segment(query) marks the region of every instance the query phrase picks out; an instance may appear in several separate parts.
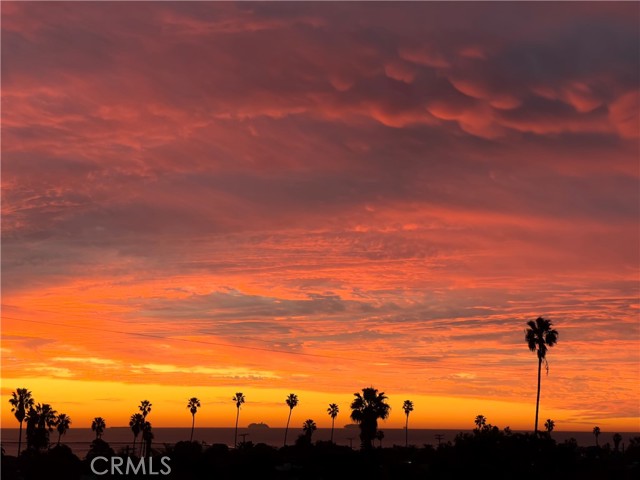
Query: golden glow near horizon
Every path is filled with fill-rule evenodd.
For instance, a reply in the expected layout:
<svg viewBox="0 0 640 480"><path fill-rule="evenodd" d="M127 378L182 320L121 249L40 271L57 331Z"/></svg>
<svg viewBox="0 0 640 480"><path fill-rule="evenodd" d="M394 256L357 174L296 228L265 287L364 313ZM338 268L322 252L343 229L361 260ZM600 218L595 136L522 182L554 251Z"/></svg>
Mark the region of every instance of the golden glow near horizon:
<svg viewBox="0 0 640 480"><path fill-rule="evenodd" d="M540 419L554 418L558 430L590 431L596 424L607 430L640 431L639 173L637 60L627 46L637 44L637 4L514 5L495 20L500 4L382 5L280 4L275 16L271 4L81 3L65 10L50 4L9 2L2 5L3 62L2 97L2 427L16 427L7 399L16 388L29 388L35 399L71 416L74 427L87 427L95 415L105 417L109 426L122 426L144 398L153 402L153 426L190 426L187 398L201 398L196 426L230 426L235 420L234 392L246 394L240 422L284 426L288 412L284 400L291 391L301 398L293 418L329 427L328 403L341 405L337 425L347 424L352 394L370 385L387 394L393 410L387 427L403 428L402 401L413 400L412 427L470 429L478 413L500 428L533 429L537 363L524 341L525 322L544 315L559 332L559 343L548 351L549 374L542 377ZM604 27L591 35L586 27L600 21Z"/></svg>

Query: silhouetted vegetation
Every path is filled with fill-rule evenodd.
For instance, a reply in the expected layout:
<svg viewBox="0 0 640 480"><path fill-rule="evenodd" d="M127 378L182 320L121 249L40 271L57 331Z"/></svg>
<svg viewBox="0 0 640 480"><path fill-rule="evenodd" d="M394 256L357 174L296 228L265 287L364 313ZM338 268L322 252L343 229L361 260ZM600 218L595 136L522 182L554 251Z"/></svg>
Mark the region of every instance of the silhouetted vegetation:
<svg viewBox="0 0 640 480"><path fill-rule="evenodd" d="M237 447L238 443L237 442L237 435L238 429L239 415L241 407L245 402L245 397L242 392L237 392L231 401L235 401L237 411L236 416L235 428L234 437L234 447Z"/></svg>
<svg viewBox="0 0 640 480"><path fill-rule="evenodd" d="M66 432L69 429L72 422L70 417L63 413L58 415L56 419L56 429L58 433L58 440L57 445L60 445L61 438Z"/></svg>
<svg viewBox="0 0 640 480"><path fill-rule="evenodd" d="M18 455L20 454L21 448L23 425L27 412L34 406L34 400L30 391L23 388L19 388L13 392L9 402L11 406L11 410L14 414L19 423Z"/></svg>
<svg viewBox="0 0 640 480"><path fill-rule="evenodd" d="M413 402L410 400L405 400L402 407L404 412L406 416L405 431L405 447L408 447L408 428L409 414L413 411L414 407Z"/></svg>
<svg viewBox="0 0 640 480"><path fill-rule="evenodd" d="M286 399L285 402L289 409L289 413L285 430L284 445L285 447L287 443L287 438L290 421L293 408L297 406L299 402L297 395L291 392Z"/></svg>
<svg viewBox="0 0 640 480"><path fill-rule="evenodd" d="M333 442L334 431L335 425L335 419L337 416L339 412L339 407L336 403L331 403L328 407L327 412L329 416L330 416L332 420L331 433L330 441Z"/></svg>
<svg viewBox="0 0 640 480"><path fill-rule="evenodd" d="M558 332L552 328L552 321L539 317L534 321L527 321L528 328L525 331L525 340L529 348L532 352L536 352L538 360L537 389L536 406L534 429L534 433L538 434L538 421L541 379L541 369L543 362L548 375L548 363L546 359L546 355L549 348L553 346L557 343L558 336Z"/></svg>
<svg viewBox="0 0 640 480"><path fill-rule="evenodd" d="M101 417L95 417L92 422L91 427L92 431L94 431L96 435L96 439L100 439L106 428L106 421Z"/></svg>
<svg viewBox="0 0 640 480"><path fill-rule="evenodd" d="M387 398L383 392L378 393L378 390L372 387L362 389L362 394L358 393L354 393L355 398L352 402L350 407L352 411L351 415L351 419L359 425L362 448L369 451L372 447L372 442L375 437L378 430L378 420L385 420L389 415L390 407L386 402Z"/></svg>
<svg viewBox="0 0 640 480"><path fill-rule="evenodd" d="M66 414L57 415L50 404L31 404L26 415L28 448L17 457L7 455L2 451L2 480L78 479L95 477L90 468L91 461L97 457L114 458L137 465L141 462L159 467L162 457L170 457L171 473L160 477L171 479L195 479L206 478L227 479L250 478L295 479L344 478L397 479L429 478L433 479L470 478L482 471L482 477L530 479L538 478L553 479L574 478L587 479L635 479L640 473L640 437L629 439L627 448L619 449L623 439L620 434L613 435L614 449L608 443L603 446L579 447L574 439L558 444L548 435L513 433L508 426L503 431L489 423L484 415L475 416L473 433L462 433L446 443L438 441L438 446L408 447L406 439L404 447L383 448L384 432L378 428L378 420L387 419L390 410L386 395L371 386L354 395L351 418L360 425L362 449L357 450L328 441L312 442L317 426L311 418L302 424L303 433L293 445L280 448L243 441L234 449L219 444L206 447L199 442L185 441L152 450L153 433L151 424L146 419L152 405L144 400L139 407L140 413L132 414L130 425L134 434L134 445L116 453L101 437L107 423L100 416L93 419L92 428L96 435L85 458L81 460L60 440L72 422ZM146 475L137 474L133 476L104 474L101 478L160 478L146 471ZM55 427L58 431L58 444L49 450L49 433ZM413 408L412 402L404 401L403 408L406 418L404 429L408 429L408 417ZM298 404L296 395L292 394L286 399L290 412ZM327 412L334 421L338 411L337 405L330 404ZM544 426L549 434L554 428L555 422L548 418ZM135 447L135 440L142 433L139 457ZM593 432L597 441L601 429L594 427ZM373 440L378 440L378 448L371 449Z"/></svg>
<svg viewBox="0 0 640 480"><path fill-rule="evenodd" d="M568 478L591 480L600 479L636 479L640 473L640 436L630 439L624 452L608 447L579 447L574 440L557 444L550 436L511 432L507 427L503 430L486 422L471 433L461 433L452 440L436 446L409 447L397 446L367 450L356 450L327 441L311 442L315 422L308 420L304 424L306 428L295 445L278 448L259 443L243 442L235 450L220 444L205 447L201 443L184 441L155 450L148 450L148 461L159 467L162 456L170 457L171 474L167 475L101 476L101 478L161 478L187 480L209 478L234 480L248 478L291 479L351 478L384 479L439 479L487 477L501 479L544 479L557 480ZM84 460L77 458L67 446L62 445L46 450L27 450L19 457L2 455L2 480L30 480L91 478L90 461L98 456L127 458L123 452L116 454L103 439L95 439ZM373 436L381 439L380 430ZM140 460L136 457L130 456L136 462Z"/></svg>
<svg viewBox="0 0 640 480"><path fill-rule="evenodd" d="M200 400L197 397L193 397L188 400L187 409L189 409L191 414L192 414L192 425L191 430L190 441L193 441L193 437L195 425L195 415L197 411L201 406Z"/></svg>

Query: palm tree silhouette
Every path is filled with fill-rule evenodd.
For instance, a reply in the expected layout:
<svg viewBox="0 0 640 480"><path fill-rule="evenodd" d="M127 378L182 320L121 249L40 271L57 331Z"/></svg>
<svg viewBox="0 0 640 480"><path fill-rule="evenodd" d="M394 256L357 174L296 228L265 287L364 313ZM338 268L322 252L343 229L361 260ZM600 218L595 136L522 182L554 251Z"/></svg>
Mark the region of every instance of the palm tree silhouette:
<svg viewBox="0 0 640 480"><path fill-rule="evenodd" d="M70 417L63 413L58 415L56 422L56 428L59 435L57 445L60 446L61 436L65 435L67 430L69 429L72 422Z"/></svg>
<svg viewBox="0 0 640 480"><path fill-rule="evenodd" d="M555 427L555 424L554 420L550 419L547 419L544 425L547 432L548 432L549 438L551 433L553 431Z"/></svg>
<svg viewBox="0 0 640 480"><path fill-rule="evenodd" d="M593 429L593 433L595 437L596 441L596 446L599 447L598 438L601 432L601 430L599 426L595 426Z"/></svg>
<svg viewBox="0 0 640 480"><path fill-rule="evenodd" d="M486 426L486 417L483 415L477 415L474 421L476 427L475 431L479 431Z"/></svg>
<svg viewBox="0 0 640 480"><path fill-rule="evenodd" d="M142 414L143 419L147 420L146 419L147 416L151 411L152 404L147 400L143 400L138 408Z"/></svg>
<svg viewBox="0 0 640 480"><path fill-rule="evenodd" d="M330 403L327 412L332 419L331 436L330 441L333 442L334 431L335 419L337 416L339 412L339 406L334 403Z"/></svg>
<svg viewBox="0 0 640 480"><path fill-rule="evenodd" d="M382 448L382 440L383 440L385 435L383 430L377 430L375 436L375 440L376 438L379 442L379 447Z"/></svg>
<svg viewBox="0 0 640 480"><path fill-rule="evenodd" d="M135 445L137 437L140 433L142 429L144 422L143 415L139 413L134 413L130 418L129 425L134 435L133 445L132 449L135 456Z"/></svg>
<svg viewBox="0 0 640 480"><path fill-rule="evenodd" d="M13 412L20 425L18 447L18 456L20 455L23 425L27 412L34 406L34 399L32 398L32 394L27 388L18 388L14 393L13 391L9 402L11 405L11 412Z"/></svg>
<svg viewBox="0 0 640 480"><path fill-rule="evenodd" d="M234 447L237 447L237 436L239 417L239 413L241 406L241 405L245 403L245 397L242 392L237 392L233 398L232 399L236 404L237 411L235 427L234 440Z"/></svg>
<svg viewBox="0 0 640 480"><path fill-rule="evenodd" d="M192 415L192 426L190 439L191 443L193 441L193 437L195 424L195 413L196 415L198 409L201 405L199 399L195 398L197 397L193 397L188 400L188 404L187 407L190 411Z"/></svg>
<svg viewBox="0 0 640 480"><path fill-rule="evenodd" d="M298 405L299 401L297 395L293 393L290 393L286 399L285 402L289 408L290 409L286 426L285 433L284 442L284 446L286 446L287 441L287 437L290 420L293 408L294 408Z"/></svg>
<svg viewBox="0 0 640 480"><path fill-rule="evenodd" d="M308 443L311 443L312 436L314 431L318 429L317 428L315 421L311 419L307 419L303 424L303 431Z"/></svg>
<svg viewBox="0 0 640 480"><path fill-rule="evenodd" d="M25 417L27 428L27 448L37 450L49 447L49 435L53 430L56 424L57 412L52 408L50 404L38 404L35 407L31 406Z"/></svg>
<svg viewBox="0 0 640 480"><path fill-rule="evenodd" d="M541 379L541 369L543 361L548 375L548 363L546 359L546 354L548 349L557 343L558 333L555 329L552 329L552 321L539 317L534 321L527 321L528 328L525 331L525 340L531 352L537 352L538 362L537 389L536 407L534 433L538 434L538 421Z"/></svg>
<svg viewBox="0 0 640 480"><path fill-rule="evenodd" d="M363 449L370 450L377 431L378 419L385 420L389 415L390 407L386 402L387 398L383 392L378 393L378 390L372 387L362 388L362 395L359 393L354 393L355 398L350 405L352 411L350 417L355 422L359 424L360 428L360 436Z"/></svg>
<svg viewBox="0 0 640 480"><path fill-rule="evenodd" d="M103 434L106 427L106 423L104 419L101 417L95 417L92 422L91 426L92 432L93 430L96 434L96 439L97 439L101 438L102 434Z"/></svg>
<svg viewBox="0 0 640 480"><path fill-rule="evenodd" d="M414 408L413 402L410 400L405 400L402 407L404 412L406 416L405 435L405 447L408 447L408 426L409 416L410 412L412 412Z"/></svg>

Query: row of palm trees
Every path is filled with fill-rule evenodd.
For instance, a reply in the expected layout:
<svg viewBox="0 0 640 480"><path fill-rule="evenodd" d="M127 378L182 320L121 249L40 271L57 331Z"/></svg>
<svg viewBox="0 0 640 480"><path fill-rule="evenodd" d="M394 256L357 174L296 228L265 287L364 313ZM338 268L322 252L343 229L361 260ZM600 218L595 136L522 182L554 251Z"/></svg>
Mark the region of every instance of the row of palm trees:
<svg viewBox="0 0 640 480"><path fill-rule="evenodd" d="M31 392L25 388L19 388L13 392L9 401L11 409L19 423L18 454L21 450L23 425L26 421L27 429L27 441L29 446L33 446L37 448L49 444L49 434L55 429L58 433L58 439L57 444L59 445L62 437L69 429L72 422L70 416L64 413L59 413L53 409L51 405L46 403L38 403L36 404Z"/></svg>
<svg viewBox="0 0 640 480"><path fill-rule="evenodd" d="M360 417L365 418L365 424L367 421L367 415L361 416L369 409L373 409L373 402L381 402L386 406L387 414L381 419L386 419L390 408L384 401L387 397L383 393L379 395L375 389L370 388L368 389L363 389L363 395L356 393L356 399L351 407L358 409L362 413L356 414L355 419L352 413L352 420L360 423ZM284 446L287 445L288 432L293 410L299 403L299 398L295 393L291 393L285 398L285 403L289 409L284 438ZM246 401L245 395L241 392L237 392L232 400L236 405L237 410L234 433L234 446L238 446L237 437L240 410L242 406ZM187 407L190 411L192 415L192 426L190 440L193 441L193 435L195 424L195 415L201 406L200 400L196 397L192 397L188 401ZM334 403L330 403L327 409L327 413L332 420L331 433L330 441L333 442L335 426L335 419L339 413L339 406ZM405 400L403 406L403 410L406 416L406 423L405 427L406 431L405 442L408 446L408 428L409 414L413 411L414 407L412 400ZM307 419L303 424L303 431L306 437L311 438L312 434L317 428L314 419ZM373 390L375 399L370 399ZM380 407L379 411L383 411L385 407Z"/></svg>
<svg viewBox="0 0 640 480"><path fill-rule="evenodd" d="M20 425L18 448L18 455L21 451L22 433L23 423L26 419L28 426L30 420L43 423L45 432L50 431L55 427L59 432L58 443L73 422L67 414L59 414L48 404L36 404L29 390L20 388L11 394L10 404ZM351 419L360 425L364 446L369 447L370 443L378 432L376 420L388 418L390 407L386 402L387 397L372 387L362 389L362 394L356 393L355 398L351 405ZM152 409L152 402L143 399L138 407L139 411L131 415L129 425L134 436L132 449L135 454L138 436L142 433L142 441L139 448L141 456L150 453L150 443L154 437L151 424L147 419ZM294 393L290 393L285 400L289 413L285 430L284 444L286 447L289 427L293 410L299 403L299 397ZM237 446L239 416L242 405L247 401L243 392L237 392L233 398L237 410L234 435L234 445ZM196 396L188 399L187 406L192 416L190 440L192 442L195 426L195 416L201 406L201 402ZM92 421L90 428L100 440L106 428L106 420L102 417L96 417ZM331 402L326 410L332 421L330 442L333 442L336 418L340 411L339 405ZM307 419L303 424L304 436L310 441L313 433L317 428L314 419ZM408 446L408 429L409 415L414 408L412 400L405 400L403 406L406 417L406 434L405 441Z"/></svg>
<svg viewBox="0 0 640 480"><path fill-rule="evenodd" d="M70 427L72 419L66 414L57 414L49 404L35 404L31 394L27 389L18 388L12 395L10 403L20 426L18 453L21 448L23 422L27 420L27 425L45 435L48 443L48 432L56 428L59 434L58 442ZM351 405L351 419L360 426L362 445L368 449L377 432L377 421L388 418L390 407L386 402L387 397L376 389L371 387L362 389L362 394L356 393ZM536 406L534 428L534 433L538 434L538 423L542 365L544 364L548 375L549 368L546 356L549 348L554 346L558 339L558 332L554 329L551 321L539 316L535 321L528 321L525 331L525 340L530 350L536 353L538 361ZM134 435L133 450L138 436L142 432L144 444L140 446L141 456L146 445L148 451L153 436L151 423L146 420L152 406L148 400L143 400L138 408L139 412L134 413L130 418L129 425ZM292 412L299 402L297 395L291 392L284 401L289 409L284 438L284 445L286 445ZM233 397L237 410L233 445L237 445L237 434L240 410L246 399L243 393L239 392ZM193 397L188 400L187 407L192 415L192 424L190 440L192 441L195 425L195 416L201 405L199 398ZM409 414L414 410L413 402L405 399L403 409L406 416L405 433L405 443L408 444L408 430ZM92 430L96 432L96 438L100 438L105 428L105 420L101 417L96 417L92 423ZM331 441L333 441L335 419L339 412L339 406L331 402L327 411L332 420ZM555 424L548 418L545 428L550 432ZM309 425L307 430L309 438L313 431Z"/></svg>

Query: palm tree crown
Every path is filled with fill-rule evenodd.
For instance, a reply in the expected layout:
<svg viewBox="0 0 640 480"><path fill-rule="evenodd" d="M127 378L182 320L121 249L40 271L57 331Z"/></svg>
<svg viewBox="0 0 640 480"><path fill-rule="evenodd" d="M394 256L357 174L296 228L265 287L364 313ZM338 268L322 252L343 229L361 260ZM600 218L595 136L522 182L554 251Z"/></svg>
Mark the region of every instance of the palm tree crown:
<svg viewBox="0 0 640 480"><path fill-rule="evenodd" d="M548 349L556 344L558 339L558 332L552 328L552 321L539 317L534 321L527 321L528 328L525 331L525 340L530 350L537 353L538 362L537 390L535 419L534 428L534 433L538 433L538 422L540 391L541 377L541 368L543 361L548 374L548 364L546 357Z"/></svg>
<svg viewBox="0 0 640 480"><path fill-rule="evenodd" d="M39 417L39 423L42 428L46 427L48 431L52 431L56 425L57 419L57 411L52 408L50 404L38 404L35 409Z"/></svg>
<svg viewBox="0 0 640 480"><path fill-rule="evenodd" d="M486 418L485 416L480 414L481 415L477 415L474 421L477 430L481 430L482 428L486 426Z"/></svg>
<svg viewBox="0 0 640 480"><path fill-rule="evenodd" d="M21 423L24 421L26 414L30 408L34 405L34 399L32 398L32 394L28 389L24 388L18 388L16 391L12 392L11 398L8 400L11 405L11 410L14 414L17 420Z"/></svg>
<svg viewBox="0 0 640 480"><path fill-rule="evenodd" d="M147 416L151 411L152 404L147 400L143 400L139 406L139 410L142 414L143 418L145 418L145 420Z"/></svg>
<svg viewBox="0 0 640 480"><path fill-rule="evenodd" d="M191 397L188 401L187 407L190 411L192 415L196 415L198 408L202 407L199 399L195 397Z"/></svg>
<svg viewBox="0 0 640 480"><path fill-rule="evenodd" d="M289 407L291 409L295 408L298 404L299 400L296 394L292 393L290 393L286 399L285 401L286 403Z"/></svg>
<svg viewBox="0 0 640 480"><path fill-rule="evenodd" d="M390 407L386 402L387 398L383 392L378 393L378 390L372 387L362 388L362 394L358 393L354 393L355 397L350 406L352 411L350 416L352 420L360 425L360 436L363 448L368 449L372 448L372 441L375 437L377 430L377 423L378 419L384 420L389 417Z"/></svg>
<svg viewBox="0 0 640 480"><path fill-rule="evenodd" d="M244 394L241 392L237 392L233 398L232 400L236 403L237 410L241 408L242 404L244 404L246 399Z"/></svg>
<svg viewBox="0 0 640 480"><path fill-rule="evenodd" d="M544 319L543 317L539 317L534 321L528 321L527 323L528 327L525 332L525 339L531 352L536 352L539 359L546 362L546 356L548 349L556 344L558 339L558 334L557 330L551 328L553 324L550 320Z"/></svg>
<svg viewBox="0 0 640 480"><path fill-rule="evenodd" d="M306 436L311 437L312 433L316 430L317 430L317 426L314 420L310 419L307 419L303 424L303 432L304 432Z"/></svg>
<svg viewBox="0 0 640 480"><path fill-rule="evenodd" d="M333 419L335 419L337 416L339 412L339 407L337 404L333 403L331 403L328 408L327 411L328 415Z"/></svg>
<svg viewBox="0 0 640 480"><path fill-rule="evenodd" d="M58 438L58 446L60 443L61 437L66 434L66 432L70 427L71 422L72 424L71 418L67 415L61 412L58 416L56 420L56 428L58 432L59 437Z"/></svg>
<svg viewBox="0 0 640 480"><path fill-rule="evenodd" d="M96 438L101 438L102 435L106 427L106 423L104 419L101 417L95 417L92 422L91 428L96 434Z"/></svg>
<svg viewBox="0 0 640 480"><path fill-rule="evenodd" d="M555 426L555 424L554 420L550 419L547 419L544 425L546 430L550 433L554 430Z"/></svg>

